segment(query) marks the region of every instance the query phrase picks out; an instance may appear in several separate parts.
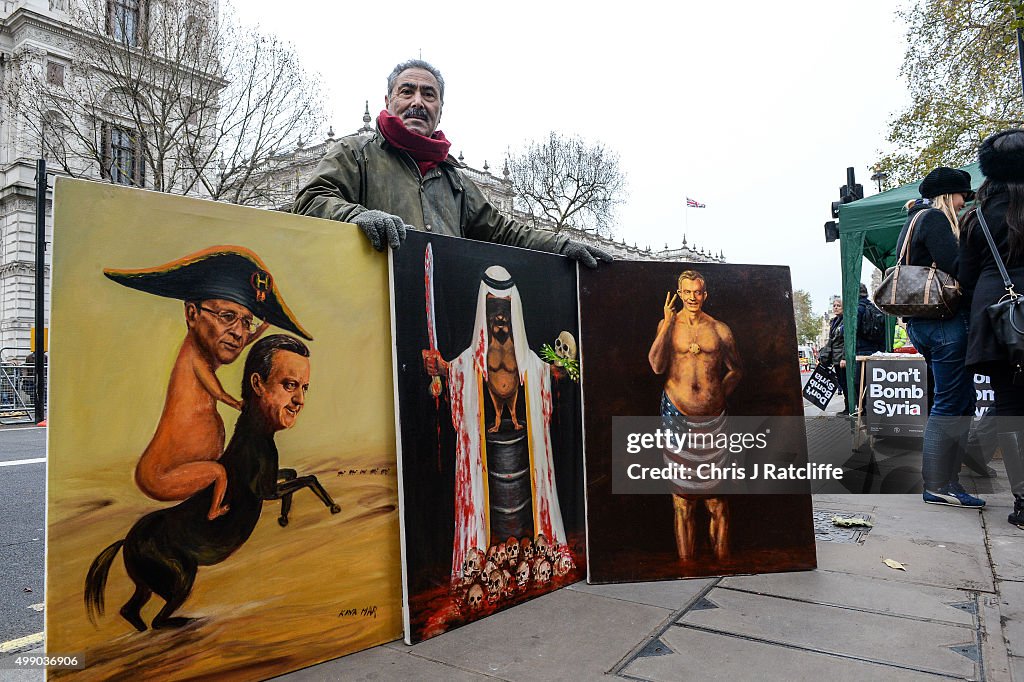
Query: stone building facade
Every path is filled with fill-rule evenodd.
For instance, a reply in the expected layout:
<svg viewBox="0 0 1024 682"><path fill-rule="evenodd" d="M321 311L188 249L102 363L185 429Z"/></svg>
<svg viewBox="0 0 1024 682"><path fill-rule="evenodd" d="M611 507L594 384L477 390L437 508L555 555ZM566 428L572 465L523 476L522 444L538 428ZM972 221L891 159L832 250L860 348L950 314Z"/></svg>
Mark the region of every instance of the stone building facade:
<svg viewBox="0 0 1024 682"><path fill-rule="evenodd" d="M35 263L35 162L41 152L26 131L16 112L0 99L0 363L27 353L34 321ZM9 83L12 76L12 58L16 51L29 47L45 61L49 54L56 63L63 64L72 59L73 37L67 23L66 3L58 0L0 0L0 88ZM49 246L51 237L50 224L47 220L46 237ZM45 266L48 276L50 252L47 248ZM45 315L48 320L48 291Z"/></svg>
<svg viewBox="0 0 1024 682"><path fill-rule="evenodd" d="M139 142L142 135L113 103L114 81L90 61L94 46L102 46L100 54L116 54L118 49L129 49L136 56L146 54L143 42L149 23L157 20L166 6L154 0L0 0L0 363L27 353L35 320L35 231L36 161L41 157L48 160L45 277L48 284L52 234L52 189L55 176L61 174L62 163L74 176L140 187L152 186ZM54 101L67 101L67 93L84 84L106 94L102 101L87 100L89 113L80 122L62 118L80 110L70 105L63 111L40 111ZM78 130L95 128L93 150L75 149L74 136L61 134L67 124L80 126ZM216 13L218 0L196 0L185 8L191 13L201 6L204 11ZM25 73L32 74L31 87L43 87L47 97L33 97L25 80ZM155 70L175 70L176 64L154 61ZM49 298L47 285L44 324L49 325ZM215 83L210 74L193 74L193 82L202 78Z"/></svg>

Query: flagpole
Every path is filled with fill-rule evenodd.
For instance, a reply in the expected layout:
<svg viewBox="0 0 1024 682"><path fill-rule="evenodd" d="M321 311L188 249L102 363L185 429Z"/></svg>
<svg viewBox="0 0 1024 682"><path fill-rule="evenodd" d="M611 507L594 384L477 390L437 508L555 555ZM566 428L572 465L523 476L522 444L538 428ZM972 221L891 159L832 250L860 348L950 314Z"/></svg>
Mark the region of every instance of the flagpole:
<svg viewBox="0 0 1024 682"><path fill-rule="evenodd" d="M689 208L688 197L684 196L684 217L685 215L684 240L687 232L689 232L688 223Z"/></svg>

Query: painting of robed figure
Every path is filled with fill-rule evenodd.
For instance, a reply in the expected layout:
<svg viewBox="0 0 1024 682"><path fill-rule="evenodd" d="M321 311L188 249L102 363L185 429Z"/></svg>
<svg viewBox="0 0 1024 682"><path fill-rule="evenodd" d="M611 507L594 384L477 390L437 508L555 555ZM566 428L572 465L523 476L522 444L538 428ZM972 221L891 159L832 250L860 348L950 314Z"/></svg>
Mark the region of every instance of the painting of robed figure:
<svg viewBox="0 0 1024 682"><path fill-rule="evenodd" d="M417 642L578 580L584 571L582 478L574 263L558 256L466 240L413 233L391 259L404 555L408 609L407 642Z"/></svg>

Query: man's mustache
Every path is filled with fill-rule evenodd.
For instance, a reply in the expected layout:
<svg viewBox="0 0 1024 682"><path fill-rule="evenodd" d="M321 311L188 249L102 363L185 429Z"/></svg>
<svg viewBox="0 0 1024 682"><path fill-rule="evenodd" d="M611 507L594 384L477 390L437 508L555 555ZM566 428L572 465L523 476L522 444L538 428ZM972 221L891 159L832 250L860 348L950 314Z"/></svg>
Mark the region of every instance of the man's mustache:
<svg viewBox="0 0 1024 682"><path fill-rule="evenodd" d="M402 116L403 119L415 118L426 121L429 121L428 111L422 107L411 107L405 111Z"/></svg>

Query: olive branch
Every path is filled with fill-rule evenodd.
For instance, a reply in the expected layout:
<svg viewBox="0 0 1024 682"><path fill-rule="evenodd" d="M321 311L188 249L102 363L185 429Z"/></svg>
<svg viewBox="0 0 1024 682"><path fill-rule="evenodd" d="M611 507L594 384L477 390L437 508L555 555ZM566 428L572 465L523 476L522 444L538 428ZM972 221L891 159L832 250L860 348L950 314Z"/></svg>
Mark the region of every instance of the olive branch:
<svg viewBox="0 0 1024 682"><path fill-rule="evenodd" d="M559 356L549 344L544 344L541 349L540 354L541 359L552 365L563 368L568 374L572 381L578 382L580 374L579 365L578 361L571 359Z"/></svg>

